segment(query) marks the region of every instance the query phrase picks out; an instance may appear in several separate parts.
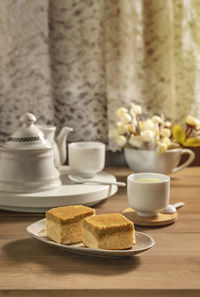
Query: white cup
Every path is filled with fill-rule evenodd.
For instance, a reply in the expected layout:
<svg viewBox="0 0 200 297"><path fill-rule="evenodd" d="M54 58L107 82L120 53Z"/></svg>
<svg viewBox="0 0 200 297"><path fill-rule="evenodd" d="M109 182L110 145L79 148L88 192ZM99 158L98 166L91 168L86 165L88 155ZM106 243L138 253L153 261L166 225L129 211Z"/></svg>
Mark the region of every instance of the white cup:
<svg viewBox="0 0 200 297"><path fill-rule="evenodd" d="M132 174L128 176L127 181L127 188L128 204L136 211L139 216L147 217L151 217L156 216L159 211L163 209L169 204L170 186L170 177L166 175L157 173L135 173L137 174Z"/></svg>
<svg viewBox="0 0 200 297"><path fill-rule="evenodd" d="M105 166L105 144L100 142L90 142L85 141L83 142L74 142L70 144L69 143L68 149L69 163L69 167L71 171L81 176L86 177L91 177L95 175L103 170Z"/></svg>

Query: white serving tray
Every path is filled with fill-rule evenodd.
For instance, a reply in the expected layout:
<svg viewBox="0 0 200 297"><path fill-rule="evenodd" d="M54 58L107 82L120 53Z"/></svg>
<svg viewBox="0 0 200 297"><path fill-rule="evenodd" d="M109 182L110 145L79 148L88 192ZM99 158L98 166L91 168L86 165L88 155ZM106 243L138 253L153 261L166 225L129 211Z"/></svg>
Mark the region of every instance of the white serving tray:
<svg viewBox="0 0 200 297"><path fill-rule="evenodd" d="M52 190L33 193L15 193L0 191L0 209L12 211L21 212L43 213L50 208L68 205L82 204L84 205L91 206L98 203L103 200L113 195L117 192L118 188L116 185L109 186L111 185L88 184L76 184L72 182L68 179L67 175L64 169L61 173L62 184L59 188ZM116 177L107 172L103 171L94 177L99 180L106 181L116 181Z"/></svg>
<svg viewBox="0 0 200 297"><path fill-rule="evenodd" d="M30 225L26 228L27 232L33 237L49 245L55 246L56 247L61 248L69 252L88 255L92 256L105 257L125 257L138 254L143 252L153 247L155 243L152 237L146 234L139 232L135 232L135 239L136 243L132 246L132 248L125 250L106 250L100 249L88 248L83 245L83 243L66 245L53 242L53 241L46 237L46 220L42 219Z"/></svg>

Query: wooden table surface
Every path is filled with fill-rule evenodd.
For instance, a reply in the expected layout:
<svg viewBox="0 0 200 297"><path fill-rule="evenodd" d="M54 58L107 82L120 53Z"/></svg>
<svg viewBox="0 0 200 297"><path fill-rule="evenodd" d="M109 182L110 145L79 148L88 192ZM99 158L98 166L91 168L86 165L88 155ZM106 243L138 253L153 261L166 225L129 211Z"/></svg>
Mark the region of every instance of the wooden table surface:
<svg viewBox="0 0 200 297"><path fill-rule="evenodd" d="M0 296L50 296L69 296L74 297L107 296L111 297L128 296L163 296L200 296L200 167L191 167L171 176L171 202L184 201L186 205L178 211L179 216L176 222L168 226L156 228L148 227L137 227L136 230L144 232L152 236L157 244L151 249L138 255L119 259L98 258L70 253L44 244L30 237L25 230L28 225L45 216L41 214L29 214L0 211ZM120 188L118 193L95 206L97 214L113 212L122 212L127 206L126 189ZM127 175L131 173L127 168L107 168L106 170L114 174L118 180L126 181Z"/></svg>

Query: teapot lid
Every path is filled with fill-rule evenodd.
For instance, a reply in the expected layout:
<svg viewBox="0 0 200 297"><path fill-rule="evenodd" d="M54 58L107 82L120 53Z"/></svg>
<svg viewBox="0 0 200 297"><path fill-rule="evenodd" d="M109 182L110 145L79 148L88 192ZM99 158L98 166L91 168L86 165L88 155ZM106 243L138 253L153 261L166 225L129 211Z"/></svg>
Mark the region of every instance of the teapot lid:
<svg viewBox="0 0 200 297"><path fill-rule="evenodd" d="M20 121L22 122L22 126L15 131L7 140L3 147L13 149L40 149L51 148L52 146L50 142L46 139L45 138L43 132L34 124L36 121L36 116L31 113L26 113L20 117Z"/></svg>

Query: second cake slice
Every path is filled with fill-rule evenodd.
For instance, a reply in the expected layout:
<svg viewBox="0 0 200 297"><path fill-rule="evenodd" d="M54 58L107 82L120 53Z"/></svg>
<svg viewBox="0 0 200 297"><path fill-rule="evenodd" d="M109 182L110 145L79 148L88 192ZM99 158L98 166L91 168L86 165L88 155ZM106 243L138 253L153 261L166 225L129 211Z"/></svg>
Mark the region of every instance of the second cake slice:
<svg viewBox="0 0 200 297"><path fill-rule="evenodd" d="M100 249L116 250L127 249L131 248L135 242L134 225L132 222L122 215L118 213L111 214L106 214L98 215L90 217L84 219L83 230L83 241L84 245L91 248Z"/></svg>

